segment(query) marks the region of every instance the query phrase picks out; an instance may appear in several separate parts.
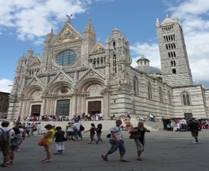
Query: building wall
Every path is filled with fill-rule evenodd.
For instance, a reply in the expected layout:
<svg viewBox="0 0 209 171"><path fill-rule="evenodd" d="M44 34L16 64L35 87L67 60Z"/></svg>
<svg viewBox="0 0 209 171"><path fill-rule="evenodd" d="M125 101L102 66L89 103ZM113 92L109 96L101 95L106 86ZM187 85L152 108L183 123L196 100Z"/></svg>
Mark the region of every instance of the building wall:
<svg viewBox="0 0 209 171"><path fill-rule="evenodd" d="M184 117L184 113L192 113L193 117L198 118L208 118L208 116L206 112L206 105L204 102L203 90L200 84L195 86L188 86L176 88L173 89L173 97L174 113L175 117L180 117L180 118ZM191 105L188 106L183 104L182 93L182 92L187 91L190 97Z"/></svg>
<svg viewBox="0 0 209 171"><path fill-rule="evenodd" d="M206 106L207 116L209 116L209 89L205 89L204 93L205 97Z"/></svg>
<svg viewBox="0 0 209 171"><path fill-rule="evenodd" d="M9 104L9 94L10 93L0 92L0 118L5 118L7 115Z"/></svg>

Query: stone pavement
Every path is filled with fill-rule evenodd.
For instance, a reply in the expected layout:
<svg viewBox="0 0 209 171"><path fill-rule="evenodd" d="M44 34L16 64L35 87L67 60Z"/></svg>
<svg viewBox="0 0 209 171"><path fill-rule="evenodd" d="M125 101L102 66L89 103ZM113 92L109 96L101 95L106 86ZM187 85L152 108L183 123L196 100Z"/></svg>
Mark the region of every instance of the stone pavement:
<svg viewBox="0 0 209 171"><path fill-rule="evenodd" d="M87 134L82 142L66 142L66 150L64 155L54 155L52 163L43 164L39 161L43 158L44 151L36 145L39 137L32 137L26 140L22 147L22 151L17 153L17 158L14 165L9 168L0 168L1 171L5 170L24 171L60 171L58 170L67 171L187 171L191 170L208 171L209 169L209 130L205 130L200 133L200 144L193 144L192 139L189 132L167 132L163 131L147 133L146 136L146 143L144 155L144 161L136 161L136 150L134 142L125 135L126 139L125 140L127 152L125 158L130 162L124 163L119 162L119 155L116 153L110 157L108 162L104 162L100 157L102 153L106 152L109 148L108 139L104 137L105 143L96 145L94 144L87 144L88 140ZM105 131L104 136L108 133Z"/></svg>

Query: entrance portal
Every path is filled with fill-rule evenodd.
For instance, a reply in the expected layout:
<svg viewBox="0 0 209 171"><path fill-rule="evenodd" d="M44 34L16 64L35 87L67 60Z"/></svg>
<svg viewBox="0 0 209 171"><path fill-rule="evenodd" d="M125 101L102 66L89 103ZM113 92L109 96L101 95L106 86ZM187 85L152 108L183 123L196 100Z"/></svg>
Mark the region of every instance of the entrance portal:
<svg viewBox="0 0 209 171"><path fill-rule="evenodd" d="M96 114L97 113L101 113L101 101L88 101L88 113L92 115Z"/></svg>
<svg viewBox="0 0 209 171"><path fill-rule="evenodd" d="M31 110L31 116L35 116L38 117L40 116L41 109L41 105L32 105Z"/></svg>
<svg viewBox="0 0 209 171"><path fill-rule="evenodd" d="M192 113L184 113L184 117L187 119L189 119L193 117Z"/></svg>
<svg viewBox="0 0 209 171"><path fill-rule="evenodd" d="M70 99L66 99L64 100L58 100L57 102L56 111L56 115L59 116L69 116L70 106Z"/></svg>

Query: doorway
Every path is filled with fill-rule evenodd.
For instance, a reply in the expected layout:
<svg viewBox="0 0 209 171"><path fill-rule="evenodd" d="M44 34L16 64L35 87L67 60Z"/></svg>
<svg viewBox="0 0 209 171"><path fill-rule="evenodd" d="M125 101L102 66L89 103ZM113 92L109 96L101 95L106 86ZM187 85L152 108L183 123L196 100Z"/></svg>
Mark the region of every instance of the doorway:
<svg viewBox="0 0 209 171"><path fill-rule="evenodd" d="M31 116L35 117L33 116L38 117L40 116L41 109L41 105L32 105L31 108Z"/></svg>
<svg viewBox="0 0 209 171"><path fill-rule="evenodd" d="M70 99L66 99L64 100L58 100L57 102L56 111L56 115L59 116L69 116L70 106Z"/></svg>
<svg viewBox="0 0 209 171"><path fill-rule="evenodd" d="M91 115L93 115L97 113L101 113L101 101L97 100L99 101L88 101L88 113Z"/></svg>
<svg viewBox="0 0 209 171"><path fill-rule="evenodd" d="M193 117L193 114L191 113L184 113L184 117L187 119L189 119Z"/></svg>

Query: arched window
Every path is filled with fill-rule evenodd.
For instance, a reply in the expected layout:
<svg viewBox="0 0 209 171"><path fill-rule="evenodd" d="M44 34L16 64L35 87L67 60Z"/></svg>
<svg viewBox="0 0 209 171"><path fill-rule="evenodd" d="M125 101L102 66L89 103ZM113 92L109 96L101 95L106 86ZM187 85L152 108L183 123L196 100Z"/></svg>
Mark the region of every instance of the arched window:
<svg viewBox="0 0 209 171"><path fill-rule="evenodd" d="M152 86L150 82L148 82L148 99L151 100L152 98Z"/></svg>
<svg viewBox="0 0 209 171"><path fill-rule="evenodd" d="M56 63L59 65L65 66L66 65L70 65L74 63L76 61L77 57L76 53L72 50L67 50L60 52L56 57Z"/></svg>
<svg viewBox="0 0 209 171"><path fill-rule="evenodd" d="M172 70L173 75L174 74L176 74L176 69L174 67Z"/></svg>
<svg viewBox="0 0 209 171"><path fill-rule="evenodd" d="M114 54L113 57L113 72L116 73L117 73L117 69L116 58L116 54Z"/></svg>
<svg viewBox="0 0 209 171"><path fill-rule="evenodd" d="M135 95L139 95L139 90L138 79L135 75L133 82L134 95L137 96Z"/></svg>
<svg viewBox="0 0 209 171"><path fill-rule="evenodd" d="M182 101L183 105L188 106L190 106L191 105L190 96L188 92L184 91L182 94Z"/></svg>
<svg viewBox="0 0 209 171"><path fill-rule="evenodd" d="M116 49L116 43L117 42L113 41L113 48Z"/></svg>
<svg viewBox="0 0 209 171"><path fill-rule="evenodd" d="M159 99L162 104L163 102L163 94L162 89L163 88L159 87Z"/></svg>

